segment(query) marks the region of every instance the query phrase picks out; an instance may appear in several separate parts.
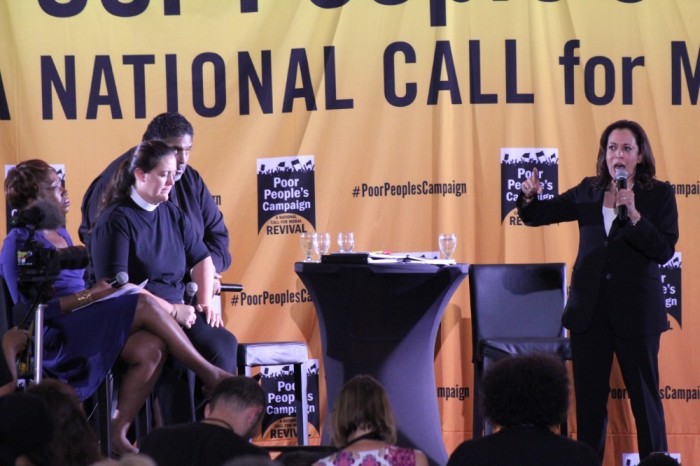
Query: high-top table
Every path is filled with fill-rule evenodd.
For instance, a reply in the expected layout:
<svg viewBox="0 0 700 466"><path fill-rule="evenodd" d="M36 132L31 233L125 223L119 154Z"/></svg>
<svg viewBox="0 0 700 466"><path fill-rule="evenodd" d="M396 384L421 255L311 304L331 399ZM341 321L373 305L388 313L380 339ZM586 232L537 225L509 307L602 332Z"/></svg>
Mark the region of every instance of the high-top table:
<svg viewBox="0 0 700 466"><path fill-rule="evenodd" d="M327 416L344 382L358 374L369 374L376 378L387 390L397 421L399 445L418 448L428 456L431 465L444 465L448 460L443 440L437 401L434 371L434 349L437 332L445 307L456 289L467 275L468 265L462 264L441 266L419 263L362 264L317 263L296 262L295 270L309 292L314 304L319 321L327 394ZM330 443L329 422L324 422L322 444Z"/></svg>

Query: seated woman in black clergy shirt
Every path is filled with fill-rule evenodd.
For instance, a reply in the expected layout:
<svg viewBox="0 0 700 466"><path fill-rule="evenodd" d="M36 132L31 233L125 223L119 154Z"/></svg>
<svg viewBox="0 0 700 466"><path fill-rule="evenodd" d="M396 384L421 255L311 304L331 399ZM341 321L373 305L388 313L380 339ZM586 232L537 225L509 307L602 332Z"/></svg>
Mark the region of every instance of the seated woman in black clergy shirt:
<svg viewBox="0 0 700 466"><path fill-rule="evenodd" d="M93 264L96 276L112 276L123 271L128 273L131 281L137 283L147 280L146 289L155 295L171 303L182 303L185 295L184 277L188 271L198 287L196 294L197 320L185 332L199 352L213 364L235 374L237 341L233 334L224 328L221 316L209 308L213 295L214 267L210 254L201 237L193 230L187 217L178 207L166 201L175 182L174 178L177 168L176 151L160 140L148 140L141 143L115 174L104 198L105 207L100 213L93 231L90 244Z"/></svg>

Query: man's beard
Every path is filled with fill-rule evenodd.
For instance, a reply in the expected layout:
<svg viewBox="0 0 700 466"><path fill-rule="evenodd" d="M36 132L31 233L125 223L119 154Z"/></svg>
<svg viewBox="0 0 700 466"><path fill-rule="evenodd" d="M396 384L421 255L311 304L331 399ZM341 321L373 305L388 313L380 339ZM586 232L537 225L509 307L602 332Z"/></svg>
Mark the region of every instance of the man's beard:
<svg viewBox="0 0 700 466"><path fill-rule="evenodd" d="M174 178L175 181L179 181L183 175L187 167L187 164L178 164L176 172Z"/></svg>

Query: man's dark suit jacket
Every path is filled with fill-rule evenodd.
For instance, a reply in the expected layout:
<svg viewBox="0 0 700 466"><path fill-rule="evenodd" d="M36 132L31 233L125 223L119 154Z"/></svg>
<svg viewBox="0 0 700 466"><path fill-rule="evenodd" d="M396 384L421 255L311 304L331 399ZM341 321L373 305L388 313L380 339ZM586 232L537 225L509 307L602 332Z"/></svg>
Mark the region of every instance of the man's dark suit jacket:
<svg viewBox="0 0 700 466"><path fill-rule="evenodd" d="M633 188L636 209L641 213L641 220L635 225L615 221L608 236L605 231L602 210L604 189L595 186L592 178L585 178L579 185L552 199L534 201L524 206L522 192L517 201L518 213L526 225L535 226L577 220L580 234L578 254L573 268L570 291L562 323L573 332L582 333L589 327L597 304L602 283L615 292L608 293L606 304L613 331L623 339L657 334L667 329L668 325L664 304L664 295L660 266L672 258L679 235L677 209L674 191L670 184L654 180L647 190L635 183Z"/></svg>

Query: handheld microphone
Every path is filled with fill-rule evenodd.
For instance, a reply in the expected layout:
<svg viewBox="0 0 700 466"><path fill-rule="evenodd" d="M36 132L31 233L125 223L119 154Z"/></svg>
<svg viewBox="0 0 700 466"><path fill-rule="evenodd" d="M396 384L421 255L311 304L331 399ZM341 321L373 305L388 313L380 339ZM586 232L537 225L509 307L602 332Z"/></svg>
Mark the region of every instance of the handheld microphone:
<svg viewBox="0 0 700 466"><path fill-rule="evenodd" d="M198 287L197 283L193 282L189 282L186 284L185 291L186 298L185 300L185 304L190 305L194 305L194 299L197 292L198 291Z"/></svg>
<svg viewBox="0 0 700 466"><path fill-rule="evenodd" d="M627 182L628 172L623 168L616 168L615 173L615 178L618 190L627 189ZM621 221L626 221L628 217L627 214L627 207L624 205L620 205L618 208L618 219Z"/></svg>
<svg viewBox="0 0 700 466"><path fill-rule="evenodd" d="M123 271L117 273L114 277L106 278L103 280L113 288L119 288L128 282L129 278L128 274Z"/></svg>
<svg viewBox="0 0 700 466"><path fill-rule="evenodd" d="M221 283L221 292L241 292L243 289L243 285L239 284L231 284Z"/></svg>

